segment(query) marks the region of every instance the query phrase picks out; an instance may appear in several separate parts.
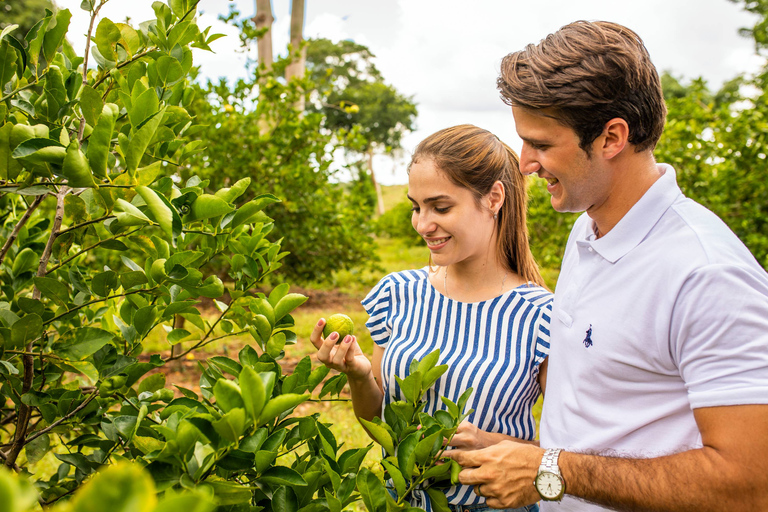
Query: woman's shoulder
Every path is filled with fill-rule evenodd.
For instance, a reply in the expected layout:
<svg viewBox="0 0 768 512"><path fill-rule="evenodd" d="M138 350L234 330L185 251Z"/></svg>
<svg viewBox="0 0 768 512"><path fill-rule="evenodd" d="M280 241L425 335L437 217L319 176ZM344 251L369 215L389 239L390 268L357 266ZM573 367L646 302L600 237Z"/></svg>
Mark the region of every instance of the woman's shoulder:
<svg viewBox="0 0 768 512"><path fill-rule="evenodd" d="M554 297L554 294L545 288L541 286L530 283L516 288L516 291L520 297L530 303L534 306L543 309L551 310Z"/></svg>
<svg viewBox="0 0 768 512"><path fill-rule="evenodd" d="M385 283L397 285L422 282L428 280L429 271L429 267L422 267L424 268L416 269L404 270L390 273L383 277L378 283Z"/></svg>

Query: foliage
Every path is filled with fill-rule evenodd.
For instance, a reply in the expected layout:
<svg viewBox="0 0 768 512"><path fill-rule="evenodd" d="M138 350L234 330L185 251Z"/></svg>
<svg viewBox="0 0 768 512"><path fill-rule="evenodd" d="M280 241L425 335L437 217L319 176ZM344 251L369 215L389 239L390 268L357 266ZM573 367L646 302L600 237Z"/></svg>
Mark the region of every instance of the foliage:
<svg viewBox="0 0 768 512"><path fill-rule="evenodd" d="M410 221L412 214L412 206L409 200L405 200L397 203L392 208L388 210L375 221L376 231L376 235L399 239L410 245L420 245L424 243L422 237L414 230Z"/></svg>
<svg viewBox="0 0 768 512"><path fill-rule="evenodd" d="M304 93L315 86L310 80L292 80L287 84L280 79L287 61L277 61L270 71L256 69L253 78L230 85L224 81L200 89L198 98L189 108L197 120L207 126L195 136L208 145L208 152L192 158L190 168L182 171L183 176L197 174L209 180L214 188L225 187L245 176L254 179L254 194L269 193L281 199L270 211L280 232L284 236L283 247L289 254L281 271L286 279L306 281L327 281L334 271L365 267L373 263L373 241L367 225L373 208L370 196L358 178L346 186L341 184L339 174L351 170L354 177L356 169L337 169L333 167L333 154L336 149L361 144L357 130L339 130L334 135L322 129L324 118L321 113L304 113L296 110L295 105Z"/></svg>
<svg viewBox="0 0 768 512"><path fill-rule="evenodd" d="M730 0L732 3L743 4L743 9L751 13L758 15L758 19L752 28L742 28L739 32L743 35L754 39L755 43L755 49L759 52L768 49L768 0Z"/></svg>
<svg viewBox="0 0 768 512"><path fill-rule="evenodd" d="M46 9L53 10L53 3L49 0L3 0L0 4L0 31L13 24L18 25L18 33L26 34L37 23L40 13L44 12Z"/></svg>
<svg viewBox="0 0 768 512"><path fill-rule="evenodd" d="M447 369L447 365L437 365L440 353L439 349L425 356L421 361L413 360L409 368L409 375L403 379L396 377L402 396L406 399L393 402L385 406L384 415L386 422L377 417L372 421L359 419L363 426L386 452L381 464L391 485L387 489L368 469L361 469L357 476L358 488L368 512L379 512L405 510L409 509L409 498L415 489L424 490L429 495L433 511L446 512L450 510L443 488L456 484L460 466L454 461L448 462L441 456L461 423L472 411L461 413L472 392L472 388L468 388L455 403L444 397L440 397L446 409L437 410L433 416L423 412L426 403L425 394Z"/></svg>
<svg viewBox="0 0 768 512"><path fill-rule="evenodd" d="M666 97L669 111L667 125L655 153L658 161L668 163L675 167L681 188L685 194L710 209L725 221L756 257L763 267L768 268L768 186L765 178L766 156L768 152L768 130L766 104L768 100L768 76L764 73L751 80L739 78L727 83L716 94L710 91L703 80L695 80L684 86L677 81L677 86L684 88L686 94ZM742 84L750 85L755 94L744 96Z"/></svg>
<svg viewBox="0 0 768 512"><path fill-rule="evenodd" d="M562 262L563 253L571 230L579 214L558 212L553 209L550 200L551 196L546 189L546 181L538 178L530 178L528 188L528 204L527 221L529 233L529 242L532 253L539 266L547 268L559 268Z"/></svg>
<svg viewBox="0 0 768 512"><path fill-rule="evenodd" d="M12 26L3 32L0 47L0 189L4 206L0 260L0 440L5 466L28 471L44 457L61 462L53 475L36 475L41 503L47 506L73 493L64 510L115 509L114 501L126 500L125 510L174 510L214 503L220 510L297 510L311 504L312 511L339 510L355 499L354 480L367 448L340 451L329 429L315 417L289 416L328 375L325 366L312 370L309 357L301 361L292 375L283 375L278 361L296 337L291 312L307 299L281 284L267 295L251 290L279 268L286 255L279 242L269 241L275 223L262 210L279 199L266 193L244 201L252 179L246 178L210 193L210 183L194 175L184 180L176 172L203 144L188 139L201 128L187 111L193 92L186 81L192 68L191 46L204 49L217 37L197 28L195 1L171 0L169 5L154 3L156 18L135 28L103 18L95 28L91 50L98 67L91 70L65 40L71 12L50 13L26 35L27 48L14 38ZM236 360L216 356L201 365L200 395L188 389L167 387L161 366L219 339L249 333L258 349L246 345ZM143 342L154 329L164 329L169 347L182 344L176 355L143 354ZM204 274L209 263L224 259L229 269L227 286L218 276ZM342 374L326 381L319 394L339 393L346 380ZM4 475L0 479L0 493L19 488L21 508L29 493ZM119 461L135 461L140 466L118 466L77 492L96 472ZM210 299L218 311L212 318L201 315L202 299ZM82 6L95 19L105 2L84 1ZM194 488L208 498L196 499L176 492ZM178 318L186 319L189 329L174 327ZM164 495L156 508L152 489ZM126 485L106 484L110 477Z"/></svg>

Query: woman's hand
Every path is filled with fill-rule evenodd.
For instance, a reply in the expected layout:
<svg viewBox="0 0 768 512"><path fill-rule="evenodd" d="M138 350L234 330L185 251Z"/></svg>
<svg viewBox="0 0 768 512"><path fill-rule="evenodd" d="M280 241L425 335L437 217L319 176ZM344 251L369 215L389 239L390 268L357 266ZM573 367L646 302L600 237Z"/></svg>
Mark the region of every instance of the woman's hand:
<svg viewBox="0 0 768 512"><path fill-rule="evenodd" d="M351 379L362 379L368 376L372 369L371 363L367 356L363 353L358 344L355 336L348 335L337 345L338 333L334 332L330 334L328 338L323 338L322 334L326 321L322 317L317 323L310 336L310 340L318 350L317 354L318 360L330 368L345 373Z"/></svg>
<svg viewBox="0 0 768 512"><path fill-rule="evenodd" d="M521 440L504 434L484 431L465 419L459 426L449 445L459 450L477 450L485 448L506 440L511 440L522 443L538 445L538 442Z"/></svg>

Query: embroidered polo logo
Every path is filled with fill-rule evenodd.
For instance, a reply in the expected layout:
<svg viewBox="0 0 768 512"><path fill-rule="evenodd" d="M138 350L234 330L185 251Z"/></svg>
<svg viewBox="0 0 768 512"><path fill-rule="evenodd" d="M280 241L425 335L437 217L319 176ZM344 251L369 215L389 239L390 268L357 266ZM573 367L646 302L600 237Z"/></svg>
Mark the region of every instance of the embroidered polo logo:
<svg viewBox="0 0 768 512"><path fill-rule="evenodd" d="M590 324L589 328L586 332L586 336L584 340L583 341L585 347L588 348L592 346L593 342L591 338L592 330L592 325Z"/></svg>

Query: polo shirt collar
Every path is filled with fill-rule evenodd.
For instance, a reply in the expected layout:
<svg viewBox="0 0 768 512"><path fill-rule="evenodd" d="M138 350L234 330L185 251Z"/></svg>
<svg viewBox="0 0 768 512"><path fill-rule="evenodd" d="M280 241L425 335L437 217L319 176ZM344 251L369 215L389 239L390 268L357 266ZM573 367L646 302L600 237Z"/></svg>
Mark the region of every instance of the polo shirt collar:
<svg viewBox="0 0 768 512"><path fill-rule="evenodd" d="M658 168L663 174L640 199L608 233L599 239L595 238L595 222L591 218L581 239L590 245L601 256L609 262L614 263L631 251L642 241L667 210L682 194L676 182L675 170L668 164L657 164Z"/></svg>

